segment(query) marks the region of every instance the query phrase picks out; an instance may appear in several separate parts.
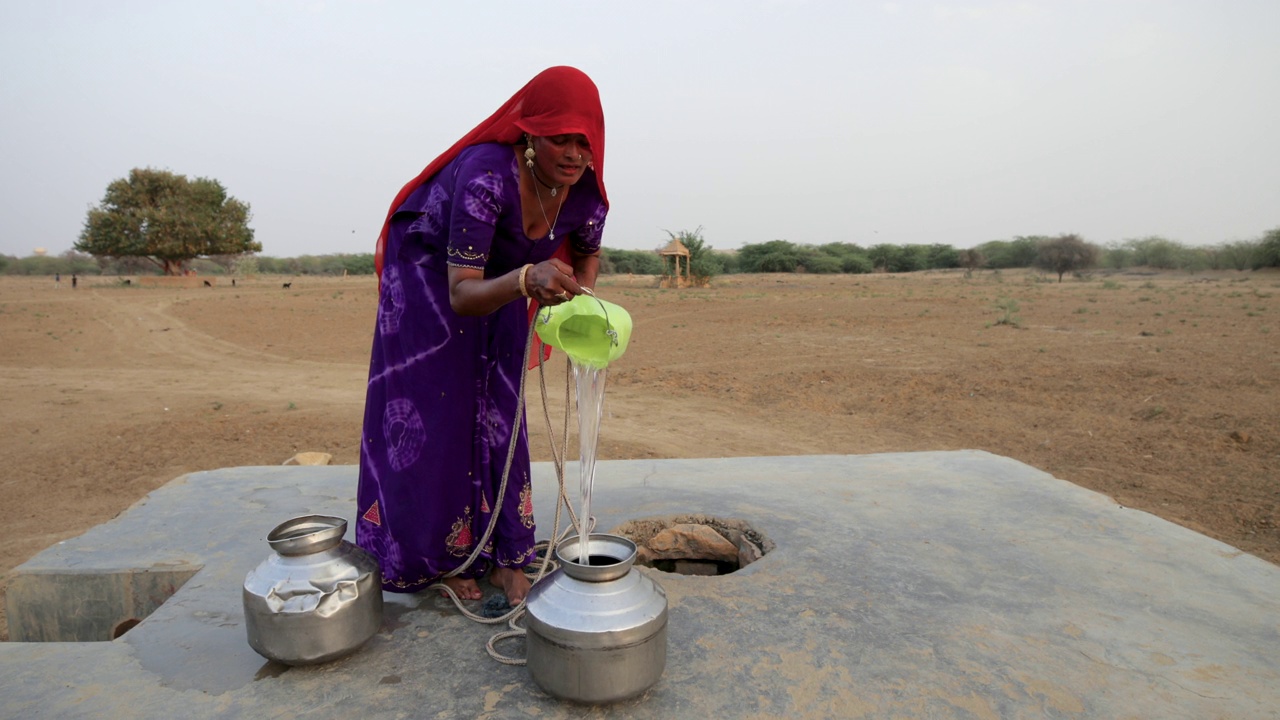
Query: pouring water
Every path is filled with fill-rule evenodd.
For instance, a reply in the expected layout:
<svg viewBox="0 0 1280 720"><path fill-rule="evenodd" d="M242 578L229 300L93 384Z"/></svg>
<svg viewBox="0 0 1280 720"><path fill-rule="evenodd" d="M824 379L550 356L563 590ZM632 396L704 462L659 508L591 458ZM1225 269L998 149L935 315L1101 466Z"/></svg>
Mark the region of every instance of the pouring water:
<svg viewBox="0 0 1280 720"><path fill-rule="evenodd" d="M626 310L589 292L560 305L540 309L535 321L535 330L543 342L564 352L569 358L576 383L579 428L580 476L579 541L581 549L578 558L579 564L589 564L590 558L586 540L591 530L591 497L594 480L597 448L608 364L622 355L628 345L632 321Z"/></svg>

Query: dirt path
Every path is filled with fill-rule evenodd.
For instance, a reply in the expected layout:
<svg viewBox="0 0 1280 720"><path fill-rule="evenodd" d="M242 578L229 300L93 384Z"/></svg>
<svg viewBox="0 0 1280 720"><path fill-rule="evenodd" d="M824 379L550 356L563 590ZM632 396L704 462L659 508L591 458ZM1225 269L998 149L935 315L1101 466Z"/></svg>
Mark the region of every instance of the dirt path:
<svg viewBox="0 0 1280 720"><path fill-rule="evenodd" d="M967 280L958 272L902 276L734 276L706 289L667 291L648 288L649 278L605 278L600 291L632 312L635 329L628 355L610 372L600 459L980 449L1006 455L1276 562L1280 560L1280 273L1121 275L1055 284L1021 273L984 273ZM299 279L287 291L273 278L202 289L143 288L90 278L74 291L42 279L0 278L0 454L8 466L0 479L0 591L14 567L46 547L113 517L148 492L183 473L229 466L278 464L300 451L328 451L337 465L356 463L375 294L373 279ZM535 377L529 381L534 459L550 459ZM558 434L564 369L557 360L547 372Z"/></svg>

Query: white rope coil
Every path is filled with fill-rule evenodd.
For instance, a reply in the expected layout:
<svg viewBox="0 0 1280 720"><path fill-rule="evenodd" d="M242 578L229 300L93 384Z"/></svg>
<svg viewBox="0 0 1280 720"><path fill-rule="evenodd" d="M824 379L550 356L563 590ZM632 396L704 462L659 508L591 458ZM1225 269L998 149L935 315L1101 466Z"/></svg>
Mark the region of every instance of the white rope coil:
<svg viewBox="0 0 1280 720"><path fill-rule="evenodd" d="M531 585L535 585L544 578L549 569L555 569L554 549L575 530L581 535L582 524L575 512L565 489L563 452L567 454L570 410L571 368L566 364L564 428L561 443L558 449L551 430L552 424L548 406L543 355L538 353L539 383L549 442L558 485L558 496L550 539L535 544L535 557L541 549L540 559L527 566L524 572L531 577ZM444 574L441 579L455 577L469 568L488 544L500 514L517 442L525 413L525 385L535 330L535 324L531 321L522 359L516 414L512 428L512 435L496 498L495 506L483 535L468 558L459 566ZM452 588L441 581L427 586L426 590L440 590L447 594L462 615L478 623L492 625L507 622L511 629L494 634L485 645L490 657L503 664L521 666L526 664L526 659L504 656L496 648L497 642L526 635L526 630L516 624L525 611L527 597L509 611L496 618L485 617L468 610ZM569 524L561 534L560 525L562 508L567 509ZM588 533L594 524L591 517L586 522ZM529 569L535 566L537 571L530 573Z"/></svg>

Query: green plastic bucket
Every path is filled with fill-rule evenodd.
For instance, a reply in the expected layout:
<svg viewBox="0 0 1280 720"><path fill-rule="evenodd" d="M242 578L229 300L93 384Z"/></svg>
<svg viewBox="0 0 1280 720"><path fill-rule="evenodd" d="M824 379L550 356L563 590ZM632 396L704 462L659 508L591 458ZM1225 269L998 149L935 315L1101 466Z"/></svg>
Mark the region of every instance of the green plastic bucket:
<svg viewBox="0 0 1280 720"><path fill-rule="evenodd" d="M562 351L580 365L602 368L622 355L626 350L632 327L631 317L622 307L590 295L578 295L568 302L542 308L535 317L535 329L541 341Z"/></svg>

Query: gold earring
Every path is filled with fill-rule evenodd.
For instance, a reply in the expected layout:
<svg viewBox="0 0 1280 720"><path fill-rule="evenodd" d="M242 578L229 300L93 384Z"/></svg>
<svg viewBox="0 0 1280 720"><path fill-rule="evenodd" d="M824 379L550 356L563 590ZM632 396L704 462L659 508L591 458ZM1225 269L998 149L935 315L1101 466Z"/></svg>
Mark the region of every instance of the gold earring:
<svg viewBox="0 0 1280 720"><path fill-rule="evenodd" d="M528 138L528 146L524 153L524 157L526 158L526 164L531 170L534 165L535 151L532 145L532 139Z"/></svg>

